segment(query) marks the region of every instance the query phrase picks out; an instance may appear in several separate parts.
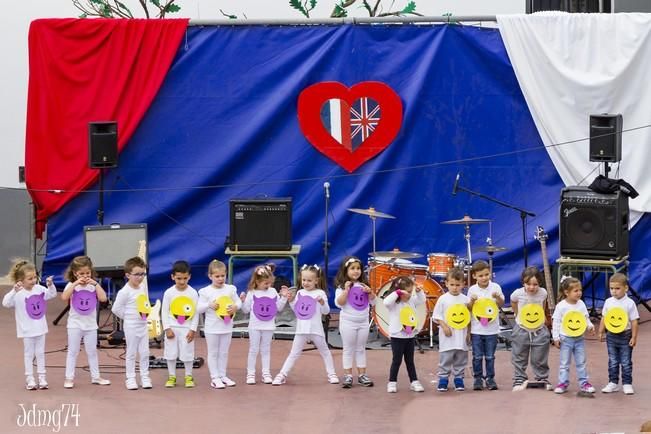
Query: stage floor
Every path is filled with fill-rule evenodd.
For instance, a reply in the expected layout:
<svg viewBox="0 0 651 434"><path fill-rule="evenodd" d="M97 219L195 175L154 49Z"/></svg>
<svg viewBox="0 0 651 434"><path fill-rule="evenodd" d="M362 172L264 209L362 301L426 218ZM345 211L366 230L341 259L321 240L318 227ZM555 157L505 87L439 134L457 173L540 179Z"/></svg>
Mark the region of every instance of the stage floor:
<svg viewBox="0 0 651 434"><path fill-rule="evenodd" d="M571 384L570 392L561 396L542 390L511 391L511 368L509 351L497 351L496 367L499 391L474 391L438 393L429 381L434 380L439 353L429 350L415 356L419 378L426 388L425 393L409 392L404 364L400 372L398 394L387 394L385 385L391 358L390 350L379 349L367 351L369 376L377 383L373 388L354 387L348 390L327 383L324 367L318 351L306 351L298 361L285 386L275 387L259 383L253 386L244 384L248 340L234 337L231 347L228 374L239 385L223 390L210 389L207 365L195 370L196 389L165 389L163 385L167 375L166 369L153 369L151 373L154 385L152 390L129 391L124 388L123 348L100 349L102 376L112 380L112 386L92 386L87 370L78 368L75 389L63 389L66 337L65 320L55 327L50 323L65 305L58 299L49 303L48 314L50 329L46 343L49 391L27 391L24 387L22 342L16 339L13 311L5 308L0 309L0 337L5 346L0 354L0 370L2 377L0 432L56 432L55 419L49 421L49 427L31 428L39 420L24 420L24 410L34 410L61 416L59 432L134 433L156 432L301 433L420 433L431 432L454 433L581 433L638 432L641 424L651 418L651 314L641 307L642 320L637 347L634 353L634 395L596 393L594 399L576 397L576 383ZM605 345L592 338L587 341L588 369L592 384L599 390L607 381L607 355ZM272 343L272 370L275 375L291 347L291 340L277 340ZM555 384L558 367L558 350L552 348L550 353L551 381ZM196 355L206 357L205 339L197 340ZM342 374L340 349L333 349L338 374ZM64 427L65 412L76 409L79 418L69 417ZM83 350L78 359L78 366L87 365ZM151 353L159 358L163 350L152 348ZM471 387L470 371L468 367L466 386Z"/></svg>

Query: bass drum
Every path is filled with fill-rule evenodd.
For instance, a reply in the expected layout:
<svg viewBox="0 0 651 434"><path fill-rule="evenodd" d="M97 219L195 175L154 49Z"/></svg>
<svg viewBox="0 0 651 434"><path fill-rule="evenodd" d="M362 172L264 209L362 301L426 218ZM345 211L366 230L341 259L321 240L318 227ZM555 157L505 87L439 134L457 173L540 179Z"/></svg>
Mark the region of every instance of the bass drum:
<svg viewBox="0 0 651 434"><path fill-rule="evenodd" d="M441 286L435 281L422 276L417 275L413 277L418 287L422 289L426 297L425 303L415 307L417 319L416 334L429 334L430 317L432 313L437 300L443 293ZM388 282L378 291L376 304L373 310L373 320L381 334L388 338L390 337L389 330L389 312L383 302L383 297L390 289L394 280Z"/></svg>

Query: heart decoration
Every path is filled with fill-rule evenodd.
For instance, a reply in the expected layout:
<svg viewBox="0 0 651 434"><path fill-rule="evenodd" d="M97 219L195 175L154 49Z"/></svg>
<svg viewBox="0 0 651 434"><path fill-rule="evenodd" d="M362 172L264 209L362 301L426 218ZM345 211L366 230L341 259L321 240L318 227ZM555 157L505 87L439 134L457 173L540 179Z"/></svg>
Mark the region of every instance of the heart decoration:
<svg viewBox="0 0 651 434"><path fill-rule="evenodd" d="M307 139L315 148L349 172L353 172L363 164L380 153L388 147L397 135L400 129L402 120L402 103L398 94L385 83L372 81L367 81L356 84L349 88L338 82L320 82L305 88L300 94L298 100L298 117L300 128ZM344 110L339 118L341 126L340 141L336 139L323 123L322 114L325 104L331 100L339 100ZM351 144L358 133L357 141L362 138L361 144L353 149ZM376 106L370 113L368 107Z"/></svg>

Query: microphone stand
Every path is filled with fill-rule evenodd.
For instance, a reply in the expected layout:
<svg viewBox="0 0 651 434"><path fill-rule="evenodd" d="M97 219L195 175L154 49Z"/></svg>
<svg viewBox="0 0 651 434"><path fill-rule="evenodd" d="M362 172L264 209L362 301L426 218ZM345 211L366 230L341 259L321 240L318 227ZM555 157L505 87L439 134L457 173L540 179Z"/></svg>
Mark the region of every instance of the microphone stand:
<svg viewBox="0 0 651 434"><path fill-rule="evenodd" d="M328 240L329 221L328 217L329 213L329 209L330 193L329 189L330 185L328 181L324 183L325 195L325 214L324 223L325 221L323 246L324 258L324 273L326 284L326 288L324 288L327 295L329 292L328 287L329 285L328 280L329 246L330 244ZM328 347L332 347L329 343L328 332L331 315L327 314L324 319L324 326L325 340Z"/></svg>
<svg viewBox="0 0 651 434"><path fill-rule="evenodd" d="M535 214L531 212L489 196L483 194L466 188L455 184L455 191L463 191L470 194L481 198L498 204L504 207L519 211L522 225L523 246L523 250L524 266L527 267L528 265L528 254L527 250L526 229L526 220L527 216L535 217Z"/></svg>

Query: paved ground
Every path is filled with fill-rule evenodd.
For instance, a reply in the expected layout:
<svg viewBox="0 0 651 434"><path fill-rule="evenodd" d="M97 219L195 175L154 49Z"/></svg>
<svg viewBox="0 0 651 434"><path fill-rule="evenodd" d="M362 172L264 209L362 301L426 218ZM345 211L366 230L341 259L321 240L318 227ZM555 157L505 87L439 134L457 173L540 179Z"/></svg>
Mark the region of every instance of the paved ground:
<svg viewBox="0 0 651 434"><path fill-rule="evenodd" d="M103 374L114 382L112 386L104 387L89 385L89 373L78 368L76 388L63 390L63 370L66 338L65 321L58 326L50 326L47 343L48 379L52 387L46 391L25 391L22 362L22 342L16 339L13 311L2 308L0 312L0 338L5 344L0 354L0 372L3 378L0 399L0 432L56 432L56 415L61 414L60 432L101 433L171 433L210 432L247 433L398 433L553 433L638 432L642 422L651 418L651 322L643 322L637 348L634 354L634 380L636 392L634 396L596 394L594 400L575 396L576 385L571 385L571 393L561 396L537 389L516 393L510 391L512 369L509 351L497 351L497 381L501 388L497 391L437 393L431 385L438 359L436 350L415 355L420 380L426 385L426 393L417 394L409 391L404 367L400 374L398 394L386 394L386 382L391 355L389 350L369 350L368 355L369 374L376 382L376 388L355 387L349 390L327 384L323 364L317 351L307 351L299 360L286 385L279 387L264 385L246 386L244 382L248 340L238 338L233 340L229 364L229 375L239 383L236 387L225 390L210 389L207 366L196 370L197 388L188 390L179 388L169 390L163 387L166 371L158 368L152 371L154 386L152 390L127 391L124 387L123 348L101 349L100 354ZM592 382L598 389L607 382L607 359L605 345L592 339L587 344L589 368ZM276 373L289 351L291 341L277 340L272 343L272 369ZM48 410L54 418L47 427L29 428L39 421L23 419L23 409ZM57 300L50 303L48 316L51 322L64 305ZM554 380L557 374L558 351L552 348L550 360ZM206 356L205 339L198 339L197 355ZM337 369L341 373L341 350L333 350ZM76 409L79 417L75 420L70 413L66 427L63 419L66 411ZM651 320L651 314L642 311L643 320ZM82 352L78 364L85 365L85 356ZM160 356L163 350L152 349L153 354Z"/></svg>

